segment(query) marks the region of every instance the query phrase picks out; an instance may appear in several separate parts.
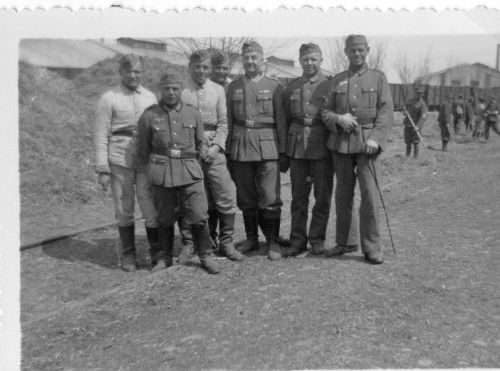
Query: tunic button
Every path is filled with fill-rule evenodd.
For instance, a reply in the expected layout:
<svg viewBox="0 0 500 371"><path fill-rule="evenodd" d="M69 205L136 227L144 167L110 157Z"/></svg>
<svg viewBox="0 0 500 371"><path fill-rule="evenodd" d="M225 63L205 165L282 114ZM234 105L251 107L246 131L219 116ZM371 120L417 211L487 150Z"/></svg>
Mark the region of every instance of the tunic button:
<svg viewBox="0 0 500 371"><path fill-rule="evenodd" d="M354 94L353 98L355 99L356 97Z"/></svg>
<svg viewBox="0 0 500 371"><path fill-rule="evenodd" d="M173 134L174 136L178 134L176 133L175 131Z"/></svg>
<svg viewBox="0 0 500 371"><path fill-rule="evenodd" d="M174 121L173 121L174 124L178 122Z"/></svg>
<svg viewBox="0 0 500 371"><path fill-rule="evenodd" d="M177 144L174 144L174 147L177 147Z"/></svg>

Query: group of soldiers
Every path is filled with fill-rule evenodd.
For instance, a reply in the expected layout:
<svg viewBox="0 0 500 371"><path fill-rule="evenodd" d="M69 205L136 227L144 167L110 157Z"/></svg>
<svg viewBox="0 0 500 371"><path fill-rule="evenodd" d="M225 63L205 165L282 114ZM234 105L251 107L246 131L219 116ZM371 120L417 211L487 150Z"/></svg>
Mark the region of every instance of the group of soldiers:
<svg viewBox="0 0 500 371"><path fill-rule="evenodd" d="M160 79L160 101L140 84L143 67L142 59L135 55L126 55L120 61L121 84L103 95L98 106L94 134L98 182L106 189L111 186L122 249L121 266L126 271L136 271L134 208L135 192L144 217L153 270L165 269L173 264L174 224L178 223L183 245L178 260L187 262L194 250L208 273L218 273L220 269L213 255L214 246L232 261L242 261L248 252L259 248L259 227L265 237L268 257L272 261L288 256L295 256L309 250L311 254L333 256L357 251L359 244L367 262L374 264L382 264L377 199L378 159L393 124L393 105L385 74L367 67L366 60L370 48L364 35L349 35L345 42L345 52L349 60L349 69L333 77L326 77L321 70L322 52L318 45L310 43L300 45L299 60L304 74L283 88L279 81L263 73L263 47L255 41L244 42L241 52L244 74L229 82L228 78L230 61L226 53L201 50L192 53L189 60L187 80L174 70L167 71ZM280 173L290 172L292 196L290 240L286 241L280 237L281 211L282 207ZM335 174L336 247L325 247ZM237 207L242 211L246 239L236 250L233 239ZM354 192L358 178L361 196L359 212L354 209ZM309 229L307 225L311 189L315 197Z"/></svg>

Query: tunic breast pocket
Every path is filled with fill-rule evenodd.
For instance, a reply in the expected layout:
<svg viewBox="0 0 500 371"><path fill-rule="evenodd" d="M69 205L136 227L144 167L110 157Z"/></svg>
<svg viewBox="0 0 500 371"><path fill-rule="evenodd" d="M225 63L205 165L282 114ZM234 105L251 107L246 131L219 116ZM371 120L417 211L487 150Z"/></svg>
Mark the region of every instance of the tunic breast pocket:
<svg viewBox="0 0 500 371"><path fill-rule="evenodd" d="M156 123L155 123L151 126L152 128L152 134L153 146L156 147L160 147L160 148L164 147L169 140L167 136L167 130L166 126Z"/></svg>
<svg viewBox="0 0 500 371"><path fill-rule="evenodd" d="M377 104L377 94L378 92L376 88L362 88L361 90L362 102L363 107L375 108Z"/></svg>
<svg viewBox="0 0 500 371"><path fill-rule="evenodd" d="M336 108L341 110L347 108L347 87L338 87L334 92L334 99L336 107Z"/></svg>
<svg viewBox="0 0 500 371"><path fill-rule="evenodd" d="M184 144L195 144L195 124L191 123L183 123L183 127L186 139L185 142L188 141L188 142ZM182 138L177 138L180 139Z"/></svg>
<svg viewBox="0 0 500 371"><path fill-rule="evenodd" d="M232 97L232 104L234 113L236 117L240 118L244 118L244 98L242 93L234 93Z"/></svg>
<svg viewBox="0 0 500 371"><path fill-rule="evenodd" d="M300 91L296 92L294 92L290 97L290 103L291 115L294 116L298 116L302 114L302 110L301 101Z"/></svg>
<svg viewBox="0 0 500 371"><path fill-rule="evenodd" d="M272 101L272 94L269 90L269 92L261 92L257 93L257 109L259 114L273 114Z"/></svg>

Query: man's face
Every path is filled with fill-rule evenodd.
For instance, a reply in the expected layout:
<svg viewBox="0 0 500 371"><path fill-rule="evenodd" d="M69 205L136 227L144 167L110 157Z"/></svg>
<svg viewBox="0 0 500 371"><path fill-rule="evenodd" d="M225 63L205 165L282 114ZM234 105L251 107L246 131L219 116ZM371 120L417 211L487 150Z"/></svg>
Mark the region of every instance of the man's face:
<svg viewBox="0 0 500 371"><path fill-rule="evenodd" d="M137 62L129 68L119 70L119 75L120 73L122 83L127 87L132 90L136 90L140 84L143 70L142 72L143 67L141 62Z"/></svg>
<svg viewBox="0 0 500 371"><path fill-rule="evenodd" d="M420 99L423 95L424 94L420 91L416 91L415 94L416 99Z"/></svg>
<svg viewBox="0 0 500 371"><path fill-rule="evenodd" d="M352 67L361 67L366 61L367 56L370 50L370 48L365 44L358 44L345 48L345 53L349 60L349 65Z"/></svg>
<svg viewBox="0 0 500 371"><path fill-rule="evenodd" d="M226 63L215 65L212 68L212 72L211 76L212 80L222 85L225 83L229 73L229 61L226 62Z"/></svg>
<svg viewBox="0 0 500 371"><path fill-rule="evenodd" d="M190 74L192 78L197 84L201 85L205 84L206 81L209 76L211 68L211 66L210 62L207 58L206 60L189 64L189 66Z"/></svg>
<svg viewBox="0 0 500 371"><path fill-rule="evenodd" d="M243 53L242 58L243 65L246 74L250 76L254 76L260 74L262 69L263 61L263 55L256 51L251 51Z"/></svg>
<svg viewBox="0 0 500 371"><path fill-rule="evenodd" d="M160 88L162 99L166 104L167 106L172 107L176 106L180 100L183 87L183 84L179 83L163 83Z"/></svg>
<svg viewBox="0 0 500 371"><path fill-rule="evenodd" d="M299 61L302 67L305 76L311 77L317 74L320 70L321 65L323 60L321 53L317 52L312 52L314 53L309 53L304 55L299 58Z"/></svg>

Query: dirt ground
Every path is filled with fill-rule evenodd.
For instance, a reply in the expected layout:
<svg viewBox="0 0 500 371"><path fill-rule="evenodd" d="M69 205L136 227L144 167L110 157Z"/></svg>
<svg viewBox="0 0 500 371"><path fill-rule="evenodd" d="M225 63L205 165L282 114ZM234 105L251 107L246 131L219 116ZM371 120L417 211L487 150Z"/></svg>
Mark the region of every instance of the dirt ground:
<svg viewBox="0 0 500 371"><path fill-rule="evenodd" d="M137 239L143 268L136 273L126 273L117 268L116 233L113 227L90 232L21 252L21 281L22 369L27 370L94 369L99 370L206 369L437 368L500 367L500 228L500 138L493 133L488 144L459 137L447 153L431 150L435 164L423 150L418 161L403 157L401 127L396 127L387 153L383 155L381 181L397 255L393 255L384 215L381 209L382 234L386 263L376 266L365 264L360 252L337 258L313 257L307 255L270 262L263 249L240 263L219 259L223 271L218 275L208 275L196 265L186 266L177 265L152 275L148 270L147 244L143 227L139 226ZM67 229L76 226L80 229L106 219L113 212L89 208L62 216ZM290 190L284 177L282 235L288 235L290 227ZM439 146L437 131L431 125L425 138L430 145ZM333 206L328 233L328 244L333 246L335 218ZM236 240L244 239L241 217L238 213ZM29 220L24 220L25 230L33 231L30 239L39 238L42 233L29 228Z"/></svg>

